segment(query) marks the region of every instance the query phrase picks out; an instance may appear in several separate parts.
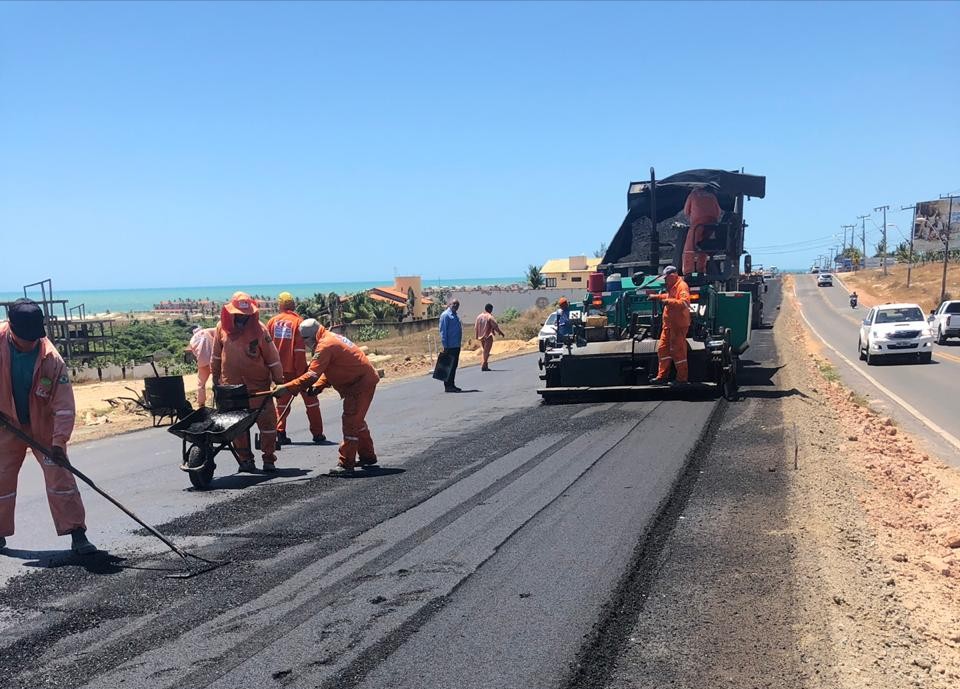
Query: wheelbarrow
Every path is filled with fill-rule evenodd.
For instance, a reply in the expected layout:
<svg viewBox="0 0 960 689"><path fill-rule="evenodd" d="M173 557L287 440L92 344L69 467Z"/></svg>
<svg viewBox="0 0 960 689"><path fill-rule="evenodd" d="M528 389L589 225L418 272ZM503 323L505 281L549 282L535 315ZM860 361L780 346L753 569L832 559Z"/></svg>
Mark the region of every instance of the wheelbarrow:
<svg viewBox="0 0 960 689"><path fill-rule="evenodd" d="M124 400L132 402L147 412L151 414L154 428L160 426L168 416L171 422L182 420L193 411L192 407L186 399L183 376L160 376L152 357L150 363L156 377L144 379L144 389L142 393L130 387L125 388L134 393L137 397L117 397L116 400Z"/></svg>
<svg viewBox="0 0 960 689"><path fill-rule="evenodd" d="M214 458L222 450L229 449L238 462L243 461L232 444L243 432L248 434L266 405L250 410L250 398L269 396L271 392L249 393L244 385L214 386L216 410L205 407L196 410L168 428L169 432L182 440L182 463L179 468L188 474L191 484L198 490L208 490L216 468Z"/></svg>

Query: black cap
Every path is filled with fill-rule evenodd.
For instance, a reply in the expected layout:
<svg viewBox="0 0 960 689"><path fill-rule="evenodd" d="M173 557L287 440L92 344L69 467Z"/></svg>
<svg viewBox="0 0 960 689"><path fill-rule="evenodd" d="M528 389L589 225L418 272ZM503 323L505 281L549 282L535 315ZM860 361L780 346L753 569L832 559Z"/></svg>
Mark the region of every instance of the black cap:
<svg viewBox="0 0 960 689"><path fill-rule="evenodd" d="M11 331L19 338L30 341L38 340L46 336L43 313L38 305L33 300L22 298L15 301L8 309L8 314Z"/></svg>

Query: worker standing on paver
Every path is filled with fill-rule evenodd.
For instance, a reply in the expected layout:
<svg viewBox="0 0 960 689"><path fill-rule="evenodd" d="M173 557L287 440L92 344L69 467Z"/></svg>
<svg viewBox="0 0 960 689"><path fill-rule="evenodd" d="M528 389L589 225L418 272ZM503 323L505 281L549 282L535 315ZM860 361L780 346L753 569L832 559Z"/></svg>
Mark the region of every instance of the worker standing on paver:
<svg viewBox="0 0 960 689"><path fill-rule="evenodd" d="M648 299L661 301L663 305L662 327L657 349L659 361L658 374L651 384L666 384L669 375L671 364L676 368L675 384L683 385L688 382L687 348L686 335L691 322L690 307L690 293L688 285L678 274L675 266L667 266L661 275L669 290L665 293L649 295Z"/></svg>
<svg viewBox="0 0 960 689"><path fill-rule="evenodd" d="M312 359L307 371L296 379L283 384L274 389L274 396L279 397L296 394L311 388L313 392L319 392L328 387L333 387L343 399L342 429L343 437L339 447L339 458L338 467L329 473L337 475L352 473L358 464L362 467L375 465L378 461L370 432L365 418L371 404L380 376L362 351L348 339L319 326L316 337L317 342Z"/></svg>
<svg viewBox="0 0 960 689"><path fill-rule="evenodd" d="M283 384L283 374L279 354L267 329L258 319L259 309L257 302L245 293L237 291L221 311L221 319L216 329L212 362L212 374L216 385L245 385L248 393L269 391L272 382ZM256 421L260 432L264 472L276 472L276 410L272 397L250 398L251 408L265 407ZM256 470L248 434L243 433L232 443L240 456L239 471L253 474Z"/></svg>
<svg viewBox="0 0 960 689"><path fill-rule="evenodd" d="M207 328L197 325L193 330L193 334L190 341L189 346L197 362L198 372L197 403L199 408L205 406L206 400L206 385L211 375L211 361L216 328Z"/></svg>
<svg viewBox="0 0 960 689"><path fill-rule="evenodd" d="M722 214L719 204L715 195L707 186L700 186L691 191L686 200L684 208L684 213L689 221L689 229L686 236L682 258L682 273L687 276L694 272L702 273L706 271L707 253L697 249L698 244L706 238L706 231L705 226L718 223Z"/></svg>
<svg viewBox="0 0 960 689"><path fill-rule="evenodd" d="M555 323L557 343L558 346L563 344L564 338L573 334L572 324L570 322L570 305L567 297L561 297L558 301L558 308L556 312L556 319Z"/></svg>
<svg viewBox="0 0 960 689"><path fill-rule="evenodd" d="M75 424L75 400L64 362L55 347L46 336L43 313L36 303L28 299L18 299L8 310L9 323L0 324L0 410L11 423L43 445L52 449L52 456L44 456L34 451L43 472L48 503L58 535L72 535L71 549L82 556L98 550L86 537L85 509L74 477L66 467L68 463L66 448ZM0 428L0 549L6 548L6 538L14 534L14 518L18 476L28 448L24 442L7 430Z"/></svg>
<svg viewBox="0 0 960 689"><path fill-rule="evenodd" d="M295 310L295 300L290 292L282 292L278 297L278 304L280 312L268 321L267 328L277 348L282 366L284 382L292 381L305 373L307 369L306 346L300 328L304 320ZM309 423L309 429L314 443L324 443L323 425L319 401L316 396L308 397L304 396L304 402ZM290 396L277 398L278 413L277 432L277 441L280 446L291 442L286 433L286 420L290 413L294 397Z"/></svg>
<svg viewBox="0 0 960 689"><path fill-rule="evenodd" d="M460 305L458 299L453 299L439 318L439 329L443 352L450 358L450 369L444 381L445 392L452 393L458 393L463 391L455 385L455 377L458 366L462 343L462 323L457 313Z"/></svg>
<svg viewBox="0 0 960 689"><path fill-rule="evenodd" d="M484 306L484 311L478 315L475 324L475 334L481 345L482 359L481 371L491 371L488 365L489 357L491 352L495 334L503 337L505 336L492 314L493 310L493 305L488 303Z"/></svg>

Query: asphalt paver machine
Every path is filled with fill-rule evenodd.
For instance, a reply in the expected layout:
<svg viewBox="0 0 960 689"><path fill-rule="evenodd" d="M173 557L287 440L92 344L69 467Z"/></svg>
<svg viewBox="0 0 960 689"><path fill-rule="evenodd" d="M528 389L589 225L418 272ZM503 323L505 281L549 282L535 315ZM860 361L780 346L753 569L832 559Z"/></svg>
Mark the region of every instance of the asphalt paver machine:
<svg viewBox="0 0 960 689"><path fill-rule="evenodd" d="M690 389L710 388L730 399L736 398L739 358L750 345L753 309L751 290L739 290L740 266L745 234L744 204L747 199L765 197L765 177L721 170L689 170L658 181L652 168L649 181L630 183L627 215L609 245L597 272L590 276L582 304L571 303L571 309L583 315L572 323L574 330L545 351L540 361L542 386L537 390L545 402L568 400L591 394L648 389L659 365L656 350L662 323L662 305L648 296L667 290L660 276L665 265L681 266L683 246L690 228L683 210L687 196L696 187L706 187L715 194L723 214L717 223L705 226L697 250L707 254L706 271L683 276L691 290L691 324L687 336Z"/></svg>

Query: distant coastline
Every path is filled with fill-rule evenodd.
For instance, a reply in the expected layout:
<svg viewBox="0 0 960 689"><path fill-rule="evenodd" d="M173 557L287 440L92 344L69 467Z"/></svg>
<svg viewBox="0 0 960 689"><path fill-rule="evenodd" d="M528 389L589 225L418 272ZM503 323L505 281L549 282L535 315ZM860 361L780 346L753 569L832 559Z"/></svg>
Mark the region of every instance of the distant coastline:
<svg viewBox="0 0 960 689"><path fill-rule="evenodd" d="M275 295L282 291L289 291L297 297L308 297L318 293L328 294L333 291L341 295L359 292L375 287L393 284L391 278L376 281L339 282L253 285L231 285L196 287L172 287L137 289L80 290L58 290L54 281L54 298L69 300L68 307L76 307L83 304L88 315L108 313L116 314L153 312L154 305L164 301L208 299L225 302L235 291L242 290L254 294ZM423 279L423 288L471 287L499 285L503 286L525 282L522 277L482 277L476 278ZM0 301L12 301L23 296L22 291L0 291ZM27 292L31 298L40 299L39 289Z"/></svg>

